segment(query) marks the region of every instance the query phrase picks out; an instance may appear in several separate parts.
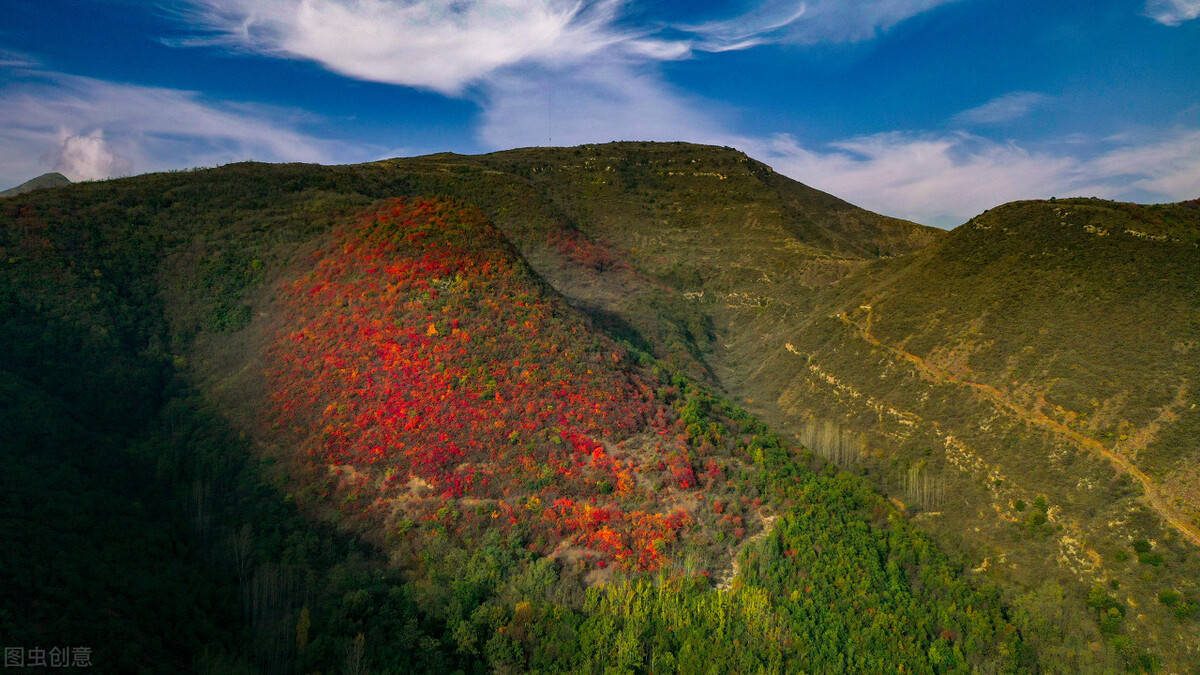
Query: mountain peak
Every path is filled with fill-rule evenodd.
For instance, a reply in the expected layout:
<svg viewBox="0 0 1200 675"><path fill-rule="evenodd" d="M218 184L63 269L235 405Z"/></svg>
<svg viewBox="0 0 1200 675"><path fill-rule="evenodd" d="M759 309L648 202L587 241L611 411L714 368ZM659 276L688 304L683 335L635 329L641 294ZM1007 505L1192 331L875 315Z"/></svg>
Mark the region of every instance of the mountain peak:
<svg viewBox="0 0 1200 675"><path fill-rule="evenodd" d="M45 188L56 187L64 185L71 184L70 180L62 174L57 172L49 172L41 175L13 188L0 192L0 197L7 197L14 196Z"/></svg>

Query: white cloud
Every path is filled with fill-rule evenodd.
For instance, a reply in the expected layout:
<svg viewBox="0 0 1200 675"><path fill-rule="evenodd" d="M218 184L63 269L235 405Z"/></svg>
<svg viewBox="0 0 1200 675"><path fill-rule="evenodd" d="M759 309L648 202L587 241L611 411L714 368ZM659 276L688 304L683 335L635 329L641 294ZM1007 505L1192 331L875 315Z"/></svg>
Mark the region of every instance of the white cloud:
<svg viewBox="0 0 1200 675"><path fill-rule="evenodd" d="M785 175L874 211L949 228L988 208L1013 200L1073 196L1095 196L1118 199L1176 201L1200 197L1200 130L1178 130L1154 139L1127 139L1090 158L1033 150L1010 143L999 143L969 134L886 133L850 139L830 145L825 152L802 147L794 138L784 135L765 140L745 140L741 147Z"/></svg>
<svg viewBox="0 0 1200 675"><path fill-rule="evenodd" d="M700 38L695 48L710 51L723 51L746 48L766 43L814 44L824 42L854 42L872 39L900 22L953 0L861 0L857 2L842 0L813 0L798 3L793 0L768 0L747 14L731 19L680 28Z"/></svg>
<svg viewBox="0 0 1200 675"><path fill-rule="evenodd" d="M1096 176L1106 178L1116 185L1118 180L1133 189L1138 189L1172 200L1200 198L1200 130L1177 130L1156 139L1126 142L1095 159L1089 165Z"/></svg>
<svg viewBox="0 0 1200 675"><path fill-rule="evenodd" d="M761 146L762 159L783 174L869 209L923 223L950 227L991 206L1016 199L1038 197L1050 186L1069 182L1076 166L1072 159L1035 154L1013 145L991 143L967 134L939 135L888 133L851 139L837 143L824 152L805 149L789 136L778 136Z"/></svg>
<svg viewBox="0 0 1200 675"><path fill-rule="evenodd" d="M752 12L730 20L694 26L669 26L678 39L657 37L664 27L631 28L622 14L627 0L281 0L184 0L188 8L182 16L203 33L186 44L218 44L274 56L312 60L335 72L361 79L431 89L450 95L470 97L481 104L480 140L493 148L547 143L568 144L619 139L718 141L730 137L714 119L711 102L698 102L669 89L653 68L661 61L685 58L695 50L727 51L764 43L864 40L911 16L953 0L865 0L850 7L837 0L767 1Z"/></svg>
<svg viewBox="0 0 1200 675"><path fill-rule="evenodd" d="M987 125L998 124L1018 119L1027 115L1035 109L1048 101L1048 97L1040 93L1024 91L1019 91L1003 95L974 108L963 111L954 116L953 122L966 125Z"/></svg>
<svg viewBox="0 0 1200 675"><path fill-rule="evenodd" d="M448 94L460 94L464 88L495 71L514 64L573 65L602 51L622 53L638 59L662 60L684 57L689 51L686 43L662 40L620 30L615 27L622 0L396 0L189 0L193 9L183 16L209 33L208 41L282 57L312 60L337 73L364 80L426 88Z"/></svg>
<svg viewBox="0 0 1200 675"><path fill-rule="evenodd" d="M696 50L714 52L743 49L770 42L810 43L866 40L910 17L953 0L864 0L850 4L841 0L769 0L751 12L732 19L691 26L669 26L680 39L656 37L664 26L629 28L622 13L626 0L180 0L185 8L178 13L199 35L174 43L186 45L219 45L279 57L315 61L331 71L358 79L429 89L456 96L493 75L520 66L538 69L571 68L596 58L642 64L687 58Z"/></svg>
<svg viewBox="0 0 1200 675"><path fill-rule="evenodd" d="M1177 26L1184 22L1200 17L1200 0L1148 0L1145 9L1145 14L1158 22L1170 26Z"/></svg>
<svg viewBox="0 0 1200 675"><path fill-rule="evenodd" d="M703 24L675 27L700 39L699 49L716 52L743 49L768 42L780 40L790 27L807 14L809 10L806 3L788 3L768 2L748 13L731 19L708 22Z"/></svg>
<svg viewBox="0 0 1200 675"><path fill-rule="evenodd" d="M207 101L195 92L121 84L57 73L31 72L4 84L0 101L0 184L17 183L51 169L61 170L73 180L103 178L135 172L213 165L247 159L326 162L372 160L371 149L317 138L300 130L303 114L262 105Z"/></svg>
<svg viewBox="0 0 1200 675"><path fill-rule="evenodd" d="M101 179L128 174L132 169L132 163L129 159L116 154L111 151L104 139L102 130L97 129L88 135L71 135L63 132L60 145L54 154L53 168L75 181Z"/></svg>

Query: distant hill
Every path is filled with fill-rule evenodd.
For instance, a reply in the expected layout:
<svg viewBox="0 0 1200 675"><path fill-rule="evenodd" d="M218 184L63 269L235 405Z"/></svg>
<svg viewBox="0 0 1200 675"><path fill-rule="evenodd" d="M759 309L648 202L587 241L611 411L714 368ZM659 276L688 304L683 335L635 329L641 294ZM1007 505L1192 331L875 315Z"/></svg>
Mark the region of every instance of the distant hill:
<svg viewBox="0 0 1200 675"><path fill-rule="evenodd" d="M1190 543L1196 512L1199 303L1198 204L1140 206L1083 199L998 206L950 233L870 212L792 180L730 147L631 142L563 148L528 148L474 156L443 154L338 167L248 163L69 186L0 202L0 429L6 436L0 527L22 537L0 564L18 579L0 609L15 643L93 644L109 669L323 671L657 671L1047 672L1191 671L1200 660L1200 551Z"/></svg>
<svg viewBox="0 0 1200 675"><path fill-rule="evenodd" d="M41 175L26 182L16 187L5 190L0 192L0 197L6 197L23 194L36 190L44 188L56 187L71 184L70 180L60 173L56 172L52 172Z"/></svg>

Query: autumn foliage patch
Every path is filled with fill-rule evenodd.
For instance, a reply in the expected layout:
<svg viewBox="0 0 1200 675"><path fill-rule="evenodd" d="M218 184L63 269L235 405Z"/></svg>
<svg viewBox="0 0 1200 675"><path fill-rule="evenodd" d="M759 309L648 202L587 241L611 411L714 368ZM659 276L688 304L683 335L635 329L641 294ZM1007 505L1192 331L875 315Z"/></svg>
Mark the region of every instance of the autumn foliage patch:
<svg viewBox="0 0 1200 675"><path fill-rule="evenodd" d="M631 271L628 265L614 254L609 246L591 240L576 230L565 228L552 229L547 236L547 244L570 261L598 271L604 271L612 269L627 271Z"/></svg>
<svg viewBox="0 0 1200 675"><path fill-rule="evenodd" d="M653 569L661 565L664 548L692 523L690 514L669 504L698 483L674 410L655 398L654 386L617 345L595 331L546 291L480 213L442 201L393 200L363 215L314 256L312 271L282 287L287 324L268 352L273 419L314 466L328 468L329 492L362 513L449 529L517 528L545 553L571 546L587 548L600 564L611 562L627 568Z"/></svg>

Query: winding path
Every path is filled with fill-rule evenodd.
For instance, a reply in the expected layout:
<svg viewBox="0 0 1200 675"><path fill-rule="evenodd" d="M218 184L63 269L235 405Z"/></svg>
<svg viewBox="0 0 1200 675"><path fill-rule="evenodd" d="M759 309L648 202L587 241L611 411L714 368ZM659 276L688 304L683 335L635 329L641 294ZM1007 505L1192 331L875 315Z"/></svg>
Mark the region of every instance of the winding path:
<svg viewBox="0 0 1200 675"><path fill-rule="evenodd" d="M910 362L920 371L935 380L969 387L985 398L1028 423L1059 436L1079 449L1097 454L1107 460L1119 474L1128 476L1141 484L1147 504L1190 542L1200 547L1200 527L1193 523L1186 513L1173 504L1170 494L1126 457L1115 452L1097 440L1080 433L1049 417L1039 410L1029 410L998 389L986 384L963 379L940 367L929 363L921 357L900 348L885 344L874 337L870 331L871 311L869 306L863 306L868 311L866 324L857 323L842 312L836 317L847 325L855 328L860 338L872 345Z"/></svg>

